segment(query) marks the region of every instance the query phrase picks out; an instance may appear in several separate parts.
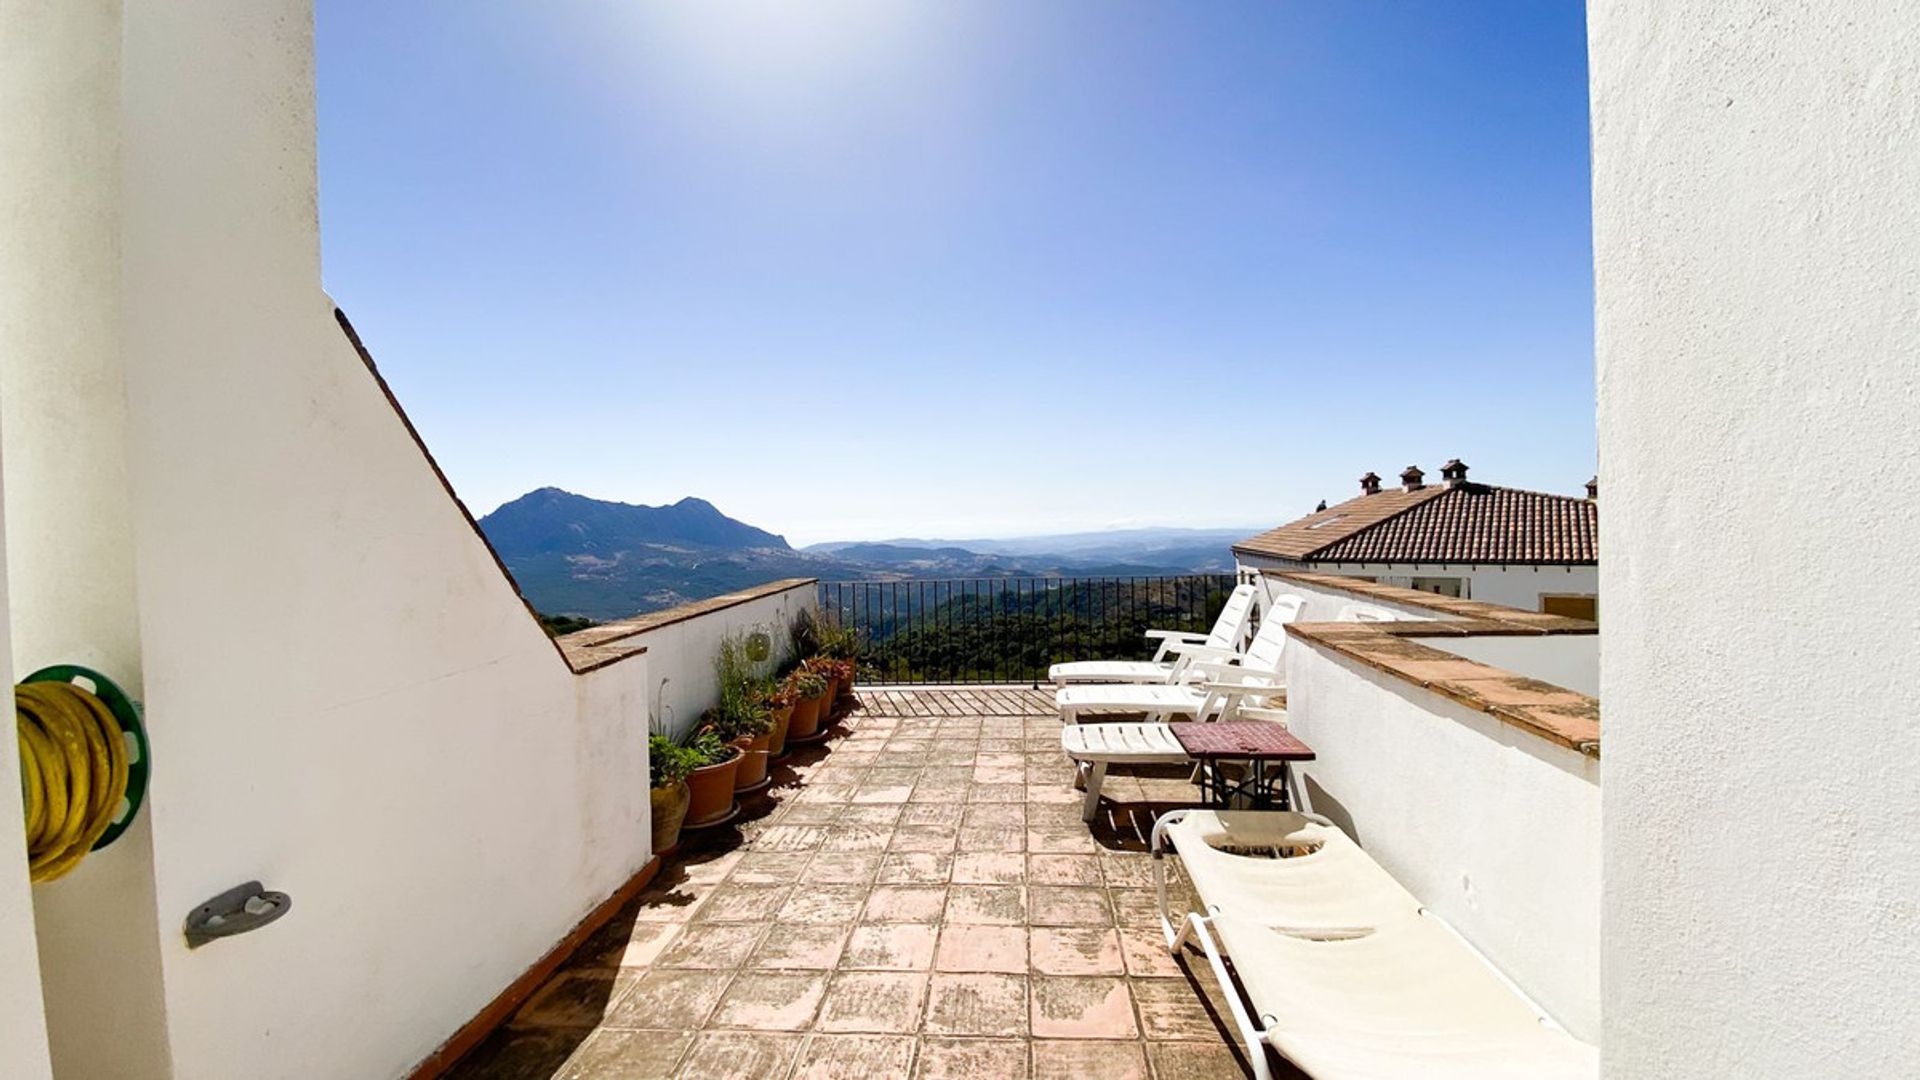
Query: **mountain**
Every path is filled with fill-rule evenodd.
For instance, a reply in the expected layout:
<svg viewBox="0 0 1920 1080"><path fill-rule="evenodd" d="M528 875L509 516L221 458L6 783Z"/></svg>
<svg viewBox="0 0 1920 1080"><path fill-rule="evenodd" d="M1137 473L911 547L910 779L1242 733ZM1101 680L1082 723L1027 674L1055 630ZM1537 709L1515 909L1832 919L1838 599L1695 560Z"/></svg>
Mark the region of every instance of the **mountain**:
<svg viewBox="0 0 1920 1080"><path fill-rule="evenodd" d="M529 601L544 614L607 620L686 603L786 577L816 577L826 581L895 580L1029 576L1152 576L1232 570L1230 543L1257 530L1144 529L985 541L838 542L794 550L782 536L733 519L702 499L688 498L667 506L653 507L597 500L548 486L512 500L478 522Z"/></svg>

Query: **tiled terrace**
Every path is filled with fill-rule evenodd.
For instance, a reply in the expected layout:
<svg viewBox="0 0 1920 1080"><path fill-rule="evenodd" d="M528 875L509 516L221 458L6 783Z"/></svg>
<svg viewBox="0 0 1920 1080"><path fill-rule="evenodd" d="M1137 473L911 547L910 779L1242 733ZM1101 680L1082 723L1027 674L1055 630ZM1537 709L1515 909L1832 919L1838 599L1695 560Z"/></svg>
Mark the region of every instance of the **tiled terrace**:
<svg viewBox="0 0 1920 1080"><path fill-rule="evenodd" d="M1197 952L1178 962L1162 946L1144 837L1155 812L1190 803L1196 790L1180 775L1110 777L1103 819L1092 828L1082 822L1049 690L977 688L861 691L864 706L843 720L834 739L794 753L732 826L688 836L648 891L599 933L502 1028L454 1071L464 1077L650 1078L1006 1077L1207 1078L1249 1075L1229 1038L1222 992Z"/></svg>

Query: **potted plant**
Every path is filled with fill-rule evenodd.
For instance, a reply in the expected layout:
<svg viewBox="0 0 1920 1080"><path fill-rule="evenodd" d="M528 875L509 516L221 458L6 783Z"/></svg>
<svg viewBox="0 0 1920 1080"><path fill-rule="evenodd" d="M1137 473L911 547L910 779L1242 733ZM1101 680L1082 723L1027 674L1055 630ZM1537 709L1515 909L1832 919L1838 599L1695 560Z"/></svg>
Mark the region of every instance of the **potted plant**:
<svg viewBox="0 0 1920 1080"><path fill-rule="evenodd" d="M795 700L792 694L783 686L771 683L765 688L763 701L769 712L770 727L768 748L770 759L785 756L790 724L794 710Z"/></svg>
<svg viewBox="0 0 1920 1080"><path fill-rule="evenodd" d="M795 699L788 735L789 741L803 741L815 737L819 730L830 684L825 677L803 667L788 678L788 690Z"/></svg>
<svg viewBox="0 0 1920 1080"><path fill-rule="evenodd" d="M685 827L695 829L710 827L728 821L738 808L733 799L734 783L741 756L741 752L712 729L702 729L686 746L698 762L688 778L689 802Z"/></svg>
<svg viewBox="0 0 1920 1080"><path fill-rule="evenodd" d="M767 784L771 749L772 718L770 710L761 702L750 700L739 713L728 717L723 735L732 734L732 744L742 752L735 780L735 793L757 790Z"/></svg>
<svg viewBox="0 0 1920 1080"><path fill-rule="evenodd" d="M772 726L771 712L764 702L764 683L758 668L768 657L765 634L748 635L728 634L721 643L714 660L719 703L703 718L706 726L742 753L735 778L735 791L756 790L767 782Z"/></svg>
<svg viewBox="0 0 1920 1080"><path fill-rule="evenodd" d="M691 752L657 731L648 736L649 757L652 849L656 856L665 856L677 849L682 828L689 806L689 787L687 779L697 764Z"/></svg>

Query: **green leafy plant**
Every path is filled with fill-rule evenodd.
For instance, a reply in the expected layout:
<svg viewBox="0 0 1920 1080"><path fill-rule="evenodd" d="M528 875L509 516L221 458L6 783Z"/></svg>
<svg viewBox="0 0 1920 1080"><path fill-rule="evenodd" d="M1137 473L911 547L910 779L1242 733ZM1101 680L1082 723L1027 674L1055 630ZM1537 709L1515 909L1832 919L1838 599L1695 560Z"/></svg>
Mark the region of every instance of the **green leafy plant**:
<svg viewBox="0 0 1920 1080"><path fill-rule="evenodd" d="M755 660L755 642L751 635L730 634L722 639L714 661L719 693L719 703L703 717L704 725L725 741L746 737L756 738L771 730L771 712L766 702L765 688L768 681L761 669L764 660Z"/></svg>
<svg viewBox="0 0 1920 1080"><path fill-rule="evenodd" d="M695 757L699 767L721 764L738 755L739 750L721 737L717 731L709 728L698 731L683 749Z"/></svg>
<svg viewBox="0 0 1920 1080"><path fill-rule="evenodd" d="M650 785L655 788L669 787L684 781L696 767L704 764L692 750L678 744L664 734L651 733L648 741L649 751Z"/></svg>
<svg viewBox="0 0 1920 1080"><path fill-rule="evenodd" d="M818 697L825 693L829 685L826 678L813 672L802 670L791 677L790 684L795 695L802 700Z"/></svg>

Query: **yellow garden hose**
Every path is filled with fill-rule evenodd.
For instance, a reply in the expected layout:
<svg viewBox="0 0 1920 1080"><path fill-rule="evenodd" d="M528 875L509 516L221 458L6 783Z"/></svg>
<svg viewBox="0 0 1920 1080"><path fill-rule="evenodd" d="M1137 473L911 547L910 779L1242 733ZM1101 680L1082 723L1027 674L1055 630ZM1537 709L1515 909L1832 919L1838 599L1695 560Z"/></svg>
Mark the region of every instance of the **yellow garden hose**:
<svg viewBox="0 0 1920 1080"><path fill-rule="evenodd" d="M124 811L131 758L120 726L106 703L89 691L67 682L26 682L14 687L31 880L38 882L55 880L72 870Z"/></svg>

